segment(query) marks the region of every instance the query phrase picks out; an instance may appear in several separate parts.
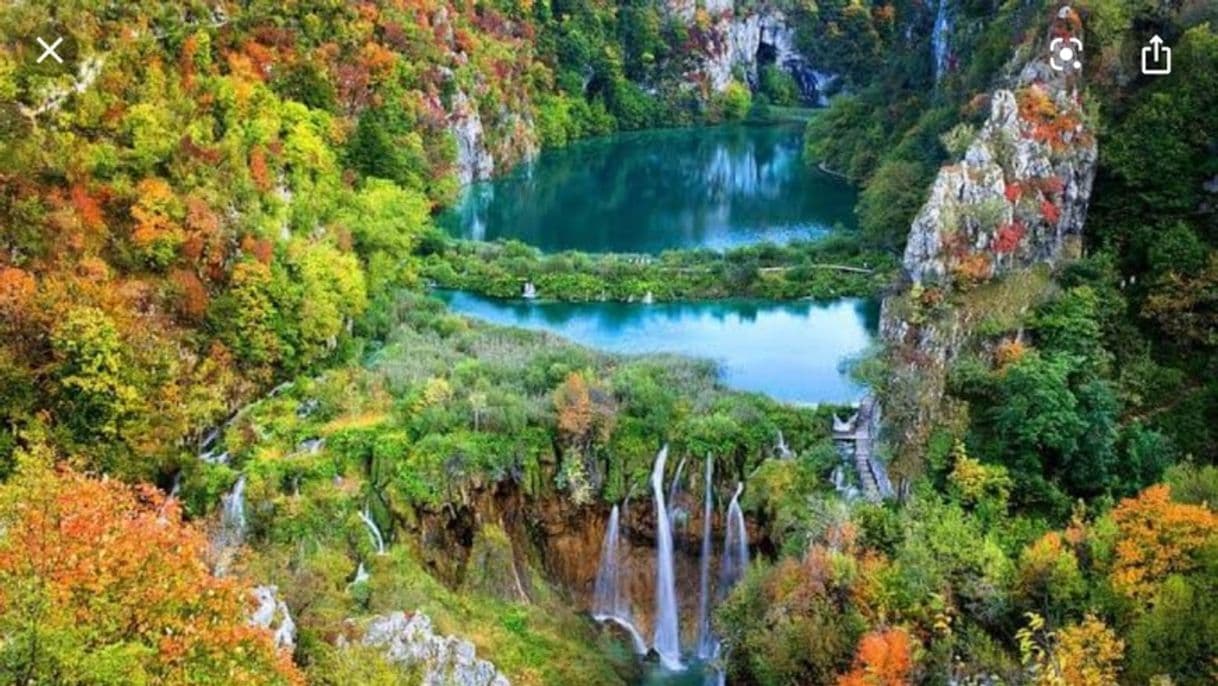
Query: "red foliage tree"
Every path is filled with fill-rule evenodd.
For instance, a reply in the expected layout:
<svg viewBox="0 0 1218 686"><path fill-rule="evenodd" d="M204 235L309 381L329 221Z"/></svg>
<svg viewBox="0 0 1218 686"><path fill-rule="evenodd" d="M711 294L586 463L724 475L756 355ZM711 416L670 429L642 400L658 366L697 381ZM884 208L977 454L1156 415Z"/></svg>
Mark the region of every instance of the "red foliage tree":
<svg viewBox="0 0 1218 686"><path fill-rule="evenodd" d="M905 686L912 683L911 674L913 665L912 650L912 640L907 632L899 628L870 632L860 639L852 671L838 678L837 686Z"/></svg>
<svg viewBox="0 0 1218 686"><path fill-rule="evenodd" d="M114 480L89 478L68 469L56 470L28 460L16 477L0 489L0 633L10 645L23 645L0 666L0 682L13 677L29 683L66 679L80 684L101 681L93 671L149 683L300 684L304 680L286 653L277 652L267 631L247 623L249 592L237 580L216 578L203 563L206 539L199 529L182 521L179 504L149 485L132 487Z"/></svg>

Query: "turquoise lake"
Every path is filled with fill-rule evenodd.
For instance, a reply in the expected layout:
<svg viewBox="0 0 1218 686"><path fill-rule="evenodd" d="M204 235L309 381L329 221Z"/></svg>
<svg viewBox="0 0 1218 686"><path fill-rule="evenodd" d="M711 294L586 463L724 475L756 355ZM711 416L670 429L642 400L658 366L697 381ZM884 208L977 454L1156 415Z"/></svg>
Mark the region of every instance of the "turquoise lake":
<svg viewBox="0 0 1218 686"><path fill-rule="evenodd" d="M496 299L458 291L435 292L453 311L494 323L551 332L590 347L621 354L672 353L713 360L719 364L722 381L731 388L763 393L780 400L796 403L845 402L857 400L862 391L843 371L843 363L867 350L878 325L878 306L870 300L841 299L823 303L804 301L782 303L752 300L733 300L678 303L571 303Z"/></svg>
<svg viewBox="0 0 1218 686"><path fill-rule="evenodd" d="M548 251L575 249L583 251L657 253L670 248L704 247L718 250L765 241L780 242L820 236L835 228L854 229L855 190L848 184L807 164L802 155L804 123L759 124L636 132L577 142L563 149L545 151L531 163L520 165L504 176L467 187L457 205L439 217L440 225L453 235L478 240L514 238Z"/></svg>

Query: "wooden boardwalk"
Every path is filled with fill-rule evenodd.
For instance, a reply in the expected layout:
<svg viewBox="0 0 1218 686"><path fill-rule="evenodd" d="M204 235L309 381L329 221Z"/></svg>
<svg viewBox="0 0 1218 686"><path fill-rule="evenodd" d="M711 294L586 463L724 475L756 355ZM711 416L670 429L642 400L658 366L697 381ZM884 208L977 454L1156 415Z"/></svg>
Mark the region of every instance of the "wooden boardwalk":
<svg viewBox="0 0 1218 686"><path fill-rule="evenodd" d="M867 396L861 401L858 411L848 419L844 421L834 415L832 437L838 442L851 444L856 472L863 495L870 501L877 502L893 496L893 490L882 463L875 459L874 451L876 434L878 429L878 407L871 396Z"/></svg>

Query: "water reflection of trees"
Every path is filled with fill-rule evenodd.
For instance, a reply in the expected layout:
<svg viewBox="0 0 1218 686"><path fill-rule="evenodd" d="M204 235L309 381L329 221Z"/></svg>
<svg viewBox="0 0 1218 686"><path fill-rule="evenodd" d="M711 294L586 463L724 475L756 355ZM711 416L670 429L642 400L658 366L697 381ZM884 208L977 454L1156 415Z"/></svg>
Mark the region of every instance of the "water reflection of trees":
<svg viewBox="0 0 1218 686"><path fill-rule="evenodd" d="M593 250L657 251L666 247L700 245L720 247L754 241L768 232L803 234L827 230L835 224L852 225L853 191L809 168L801 159L802 133L797 126L748 127L736 126L707 129L636 133L583 142L542 155L538 160L493 183L473 185L457 208L444 219L450 229L475 238L515 237L548 250L572 247Z"/></svg>

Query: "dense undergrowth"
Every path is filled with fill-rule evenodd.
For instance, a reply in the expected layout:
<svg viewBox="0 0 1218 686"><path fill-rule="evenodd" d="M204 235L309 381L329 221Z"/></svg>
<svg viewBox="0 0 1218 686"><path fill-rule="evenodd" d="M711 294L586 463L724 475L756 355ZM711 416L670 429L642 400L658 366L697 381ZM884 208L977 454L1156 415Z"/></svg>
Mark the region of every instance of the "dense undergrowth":
<svg viewBox="0 0 1218 686"><path fill-rule="evenodd" d="M540 298L568 301L641 301L649 296L658 301L755 297L779 300L800 298L875 297L892 281L896 263L890 254L862 248L853 236L833 236L818 240L784 245L766 244L736 248L722 252L707 250L666 251L658 256L625 254L590 254L575 251L548 255L517 241L495 243L450 241L425 256L419 268L420 275L441 287L467 290L501 298L519 298L526 283L533 283Z"/></svg>

